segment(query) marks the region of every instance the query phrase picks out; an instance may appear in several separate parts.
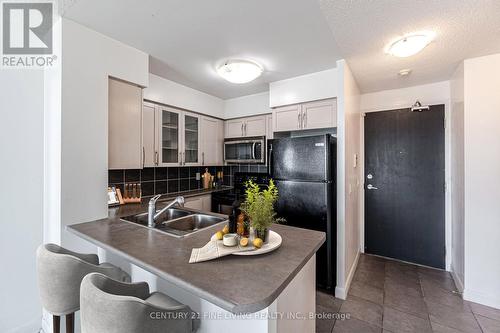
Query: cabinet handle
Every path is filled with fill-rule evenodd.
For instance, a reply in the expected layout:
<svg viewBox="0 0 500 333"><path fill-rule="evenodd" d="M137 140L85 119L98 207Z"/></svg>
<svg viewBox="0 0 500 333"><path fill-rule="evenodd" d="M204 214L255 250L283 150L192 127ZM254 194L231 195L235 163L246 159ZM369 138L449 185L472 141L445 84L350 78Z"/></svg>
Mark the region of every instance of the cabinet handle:
<svg viewBox="0 0 500 333"><path fill-rule="evenodd" d="M299 112L298 115L298 127L300 130L301 126L301 112Z"/></svg>
<svg viewBox="0 0 500 333"><path fill-rule="evenodd" d="M182 152L179 152L179 165L182 166Z"/></svg>
<svg viewBox="0 0 500 333"><path fill-rule="evenodd" d="M159 163L159 155L157 151L155 151L155 164L158 165Z"/></svg>
<svg viewBox="0 0 500 333"><path fill-rule="evenodd" d="M143 145L142 150L142 166L144 169L145 165L145 148Z"/></svg>
<svg viewBox="0 0 500 333"><path fill-rule="evenodd" d="M243 132L244 124L243 122L241 125L241 135L244 136L244 130Z"/></svg>
<svg viewBox="0 0 500 333"><path fill-rule="evenodd" d="M204 165L205 164L204 159L204 152L202 152L202 165Z"/></svg>
<svg viewBox="0 0 500 333"><path fill-rule="evenodd" d="M182 155L182 162L184 166L186 164L185 159L185 152L183 152Z"/></svg>
<svg viewBox="0 0 500 333"><path fill-rule="evenodd" d="M245 121L244 128L245 132L245 136L247 136L247 124Z"/></svg>

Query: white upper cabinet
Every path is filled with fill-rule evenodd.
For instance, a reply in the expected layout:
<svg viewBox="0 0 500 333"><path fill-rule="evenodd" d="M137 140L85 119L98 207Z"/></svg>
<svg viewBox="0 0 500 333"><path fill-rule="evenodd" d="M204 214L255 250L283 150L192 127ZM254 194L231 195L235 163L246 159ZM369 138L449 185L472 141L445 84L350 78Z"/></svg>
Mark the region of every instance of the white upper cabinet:
<svg viewBox="0 0 500 333"><path fill-rule="evenodd" d="M266 136L266 130L267 120L266 115L260 115L262 116L257 116L234 119L225 121L225 137L228 138L250 137L261 136Z"/></svg>
<svg viewBox="0 0 500 333"><path fill-rule="evenodd" d="M201 165L205 166L218 165L222 165L223 163L222 148L223 150L223 121L218 119L202 116L201 119L201 155L202 153L201 161Z"/></svg>
<svg viewBox="0 0 500 333"><path fill-rule="evenodd" d="M110 78L108 88L108 165L108 169L137 169L143 167L142 121L142 88L132 84Z"/></svg>
<svg viewBox="0 0 500 333"><path fill-rule="evenodd" d="M184 112L183 113L182 130L184 137L182 141L183 145L182 148L182 164L187 166L192 165L200 165L201 157L200 143L201 139L200 122L200 115Z"/></svg>
<svg viewBox="0 0 500 333"><path fill-rule="evenodd" d="M264 136L266 135L266 127L267 119L265 115L261 115L263 116L258 116L245 118L245 124L244 129L245 133L245 137Z"/></svg>
<svg viewBox="0 0 500 333"><path fill-rule="evenodd" d="M234 119L225 121L225 137L228 138L243 137L244 135L244 121L243 117L238 119Z"/></svg>
<svg viewBox="0 0 500 333"><path fill-rule="evenodd" d="M274 131L277 132L302 130L328 128L332 128L337 126L337 118L336 99L325 100L279 107L275 108L273 111L273 117Z"/></svg>
<svg viewBox="0 0 500 333"><path fill-rule="evenodd" d="M157 125L158 127L159 157L156 165L165 166L175 166L182 165L182 146L181 142L183 138L181 129L182 111L170 107L162 106L158 106L158 121Z"/></svg>
<svg viewBox="0 0 500 333"><path fill-rule="evenodd" d="M221 165L223 161L223 146L224 134L223 121L218 119L182 110L145 101L143 105L142 135L144 163L142 167L167 166Z"/></svg>
<svg viewBox="0 0 500 333"><path fill-rule="evenodd" d="M151 103L143 103L142 127L143 155L143 167L154 167L158 160L158 152L157 131L156 122L157 114L155 105Z"/></svg>
<svg viewBox="0 0 500 333"><path fill-rule="evenodd" d="M266 138L270 140L273 139L274 139L274 131L272 114L270 114L266 116L267 125L266 130Z"/></svg>
<svg viewBox="0 0 500 333"><path fill-rule="evenodd" d="M303 122L302 120L303 129L310 129L329 128L337 126L337 118L336 101L337 100L333 99L326 100L306 103L302 104L302 112Z"/></svg>
<svg viewBox="0 0 500 333"><path fill-rule="evenodd" d="M274 130L275 132L301 130L301 105L293 105L280 107L273 109L273 116Z"/></svg>

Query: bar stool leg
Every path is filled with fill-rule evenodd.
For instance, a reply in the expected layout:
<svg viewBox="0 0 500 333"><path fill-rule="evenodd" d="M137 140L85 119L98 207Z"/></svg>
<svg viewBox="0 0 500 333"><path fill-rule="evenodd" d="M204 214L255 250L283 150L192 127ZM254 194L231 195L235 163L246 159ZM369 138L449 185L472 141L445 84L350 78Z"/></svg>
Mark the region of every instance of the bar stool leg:
<svg viewBox="0 0 500 333"><path fill-rule="evenodd" d="M53 333L60 333L60 316L55 316L54 314L53 319Z"/></svg>
<svg viewBox="0 0 500 333"><path fill-rule="evenodd" d="M74 313L72 313L67 315L66 316L66 333L74 333Z"/></svg>

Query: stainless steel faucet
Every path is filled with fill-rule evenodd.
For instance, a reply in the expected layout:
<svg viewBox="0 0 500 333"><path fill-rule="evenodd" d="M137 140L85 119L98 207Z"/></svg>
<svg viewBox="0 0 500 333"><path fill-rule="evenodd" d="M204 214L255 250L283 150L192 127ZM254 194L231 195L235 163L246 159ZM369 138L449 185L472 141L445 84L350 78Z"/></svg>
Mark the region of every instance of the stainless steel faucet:
<svg viewBox="0 0 500 333"><path fill-rule="evenodd" d="M161 195L157 195L150 199L148 207L148 227L155 227L156 223L156 219L163 213L170 208L177 204L181 207L183 207L185 201L184 197L180 196L176 197L176 199L171 202L163 208L160 211L156 212L156 204L157 200L161 197Z"/></svg>

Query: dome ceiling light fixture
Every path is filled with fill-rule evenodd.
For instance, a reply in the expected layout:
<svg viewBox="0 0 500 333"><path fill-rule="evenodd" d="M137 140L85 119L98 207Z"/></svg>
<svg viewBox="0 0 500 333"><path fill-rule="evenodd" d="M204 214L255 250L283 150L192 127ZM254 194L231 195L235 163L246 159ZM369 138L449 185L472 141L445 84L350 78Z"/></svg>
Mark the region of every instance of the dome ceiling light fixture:
<svg viewBox="0 0 500 333"><path fill-rule="evenodd" d="M423 31L406 35L389 44L386 48L385 53L398 57L408 57L416 54L423 50L427 45L433 41L436 35L433 31Z"/></svg>
<svg viewBox="0 0 500 333"><path fill-rule="evenodd" d="M228 81L232 83L239 84L247 83L252 81L259 77L263 72L263 67L257 63L252 61L247 60L243 60L231 59L233 60L228 60L223 64L217 68L217 73L223 78Z"/></svg>

